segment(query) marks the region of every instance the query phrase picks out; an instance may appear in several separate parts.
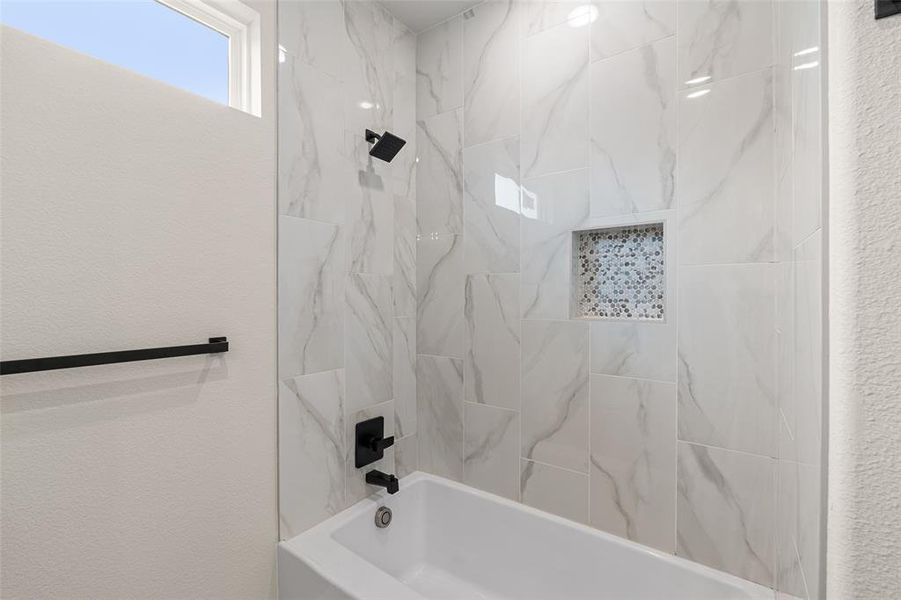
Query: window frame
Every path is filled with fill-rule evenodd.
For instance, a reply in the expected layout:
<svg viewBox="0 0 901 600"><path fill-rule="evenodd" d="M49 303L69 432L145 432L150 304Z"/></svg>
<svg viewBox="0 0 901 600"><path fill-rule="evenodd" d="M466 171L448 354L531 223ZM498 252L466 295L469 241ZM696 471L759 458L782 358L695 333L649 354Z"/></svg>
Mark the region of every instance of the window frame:
<svg viewBox="0 0 901 600"><path fill-rule="evenodd" d="M160 3L226 36L228 40L228 106L261 117L262 92L261 77L261 19L259 13L238 0L156 0Z"/></svg>

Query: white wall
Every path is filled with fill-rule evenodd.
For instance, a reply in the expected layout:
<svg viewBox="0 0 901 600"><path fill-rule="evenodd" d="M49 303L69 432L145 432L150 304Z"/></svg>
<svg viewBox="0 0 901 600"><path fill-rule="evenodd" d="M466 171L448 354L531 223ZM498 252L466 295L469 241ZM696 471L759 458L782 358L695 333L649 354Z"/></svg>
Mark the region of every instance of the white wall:
<svg viewBox="0 0 901 600"><path fill-rule="evenodd" d="M830 276L830 376L829 495L827 566L827 590L833 599L901 597L901 372L901 316L897 309L901 295L901 167L901 122L898 111L901 100L901 16L874 21L872 2L829 2L829 32Z"/></svg>
<svg viewBox="0 0 901 600"><path fill-rule="evenodd" d="M233 349L221 358L195 357L2 377L2 590L3 598L154 597L264 598L273 596L276 525L275 228L274 3L260 3L264 44L263 119L257 118L3 27L2 31L2 358L8 359L201 342L211 335L228 335Z"/></svg>

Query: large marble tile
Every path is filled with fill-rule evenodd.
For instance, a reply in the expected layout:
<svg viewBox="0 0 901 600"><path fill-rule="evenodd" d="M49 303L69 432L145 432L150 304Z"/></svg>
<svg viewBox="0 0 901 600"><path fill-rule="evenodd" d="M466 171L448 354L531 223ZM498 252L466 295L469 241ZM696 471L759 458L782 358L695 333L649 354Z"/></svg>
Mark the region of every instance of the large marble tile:
<svg viewBox="0 0 901 600"><path fill-rule="evenodd" d="M517 137L466 148L463 153L464 177L464 264L466 273L514 273L520 270L520 213L519 144Z"/></svg>
<svg viewBox="0 0 901 600"><path fill-rule="evenodd" d="M464 292L465 278L463 271L462 236L440 236L442 237L420 239L417 245L417 295L418 299L417 348L418 353L463 358Z"/></svg>
<svg viewBox="0 0 901 600"><path fill-rule="evenodd" d="M343 90L339 80L303 63L298 59L289 55L284 63L279 64L278 106L280 133L278 141L278 192L279 214L343 224L347 201L357 190L351 162L345 149L344 121L342 107Z"/></svg>
<svg viewBox="0 0 901 600"><path fill-rule="evenodd" d="M464 367L465 379L465 399L470 402L514 409L520 409L520 331L519 276L515 274L480 274L467 276L465 294L465 322L466 326Z"/></svg>
<svg viewBox="0 0 901 600"><path fill-rule="evenodd" d="M355 273L391 275L394 267L395 223L395 203L391 173L387 165L368 155L369 145L361 135L352 139L354 157L356 189L347 198L346 228L348 271Z"/></svg>
<svg viewBox="0 0 901 600"><path fill-rule="evenodd" d="M523 26L522 31L524 36L532 36L559 25L572 23L571 27L588 28L590 21L590 12L585 3L580 0L520 0L523 13Z"/></svg>
<svg viewBox="0 0 901 600"><path fill-rule="evenodd" d="M520 427L518 412L466 402L464 408L464 429L465 433L463 482L474 487L515 500L519 500L520 456L519 449Z"/></svg>
<svg viewBox="0 0 901 600"><path fill-rule="evenodd" d="M775 457L776 443L775 376L775 270L772 264L682 267L679 284L679 437L683 440Z"/></svg>
<svg viewBox="0 0 901 600"><path fill-rule="evenodd" d="M798 546L800 529L799 524L801 510L810 511L814 522L818 521L819 505L801 507L799 503L800 495L800 471L803 467L797 463L785 461L778 461L776 469L776 511L776 532L775 536L776 556L775 588L779 591L800 598L808 598ZM810 598L819 598L811 594Z"/></svg>
<svg viewBox="0 0 901 600"><path fill-rule="evenodd" d="M474 15L463 21L464 139L467 146L518 135L520 126L520 42L519 33L522 13L521 4L515 0L489 0L472 8Z"/></svg>
<svg viewBox="0 0 901 600"><path fill-rule="evenodd" d="M666 382L676 382L677 369L676 332L675 319L671 318L669 322L659 323L619 321L595 321L590 324L591 346L591 372L602 374L641 378Z"/></svg>
<svg viewBox="0 0 901 600"><path fill-rule="evenodd" d="M395 426L396 436L400 438L415 434L417 419L416 370L416 324L415 317L398 317L394 319L393 338L393 385L395 405Z"/></svg>
<svg viewBox="0 0 901 600"><path fill-rule="evenodd" d="M286 379L279 382L279 514L281 539L291 538L343 509L345 484L344 469L345 444L344 439L344 389L343 370L338 370Z"/></svg>
<svg viewBox="0 0 901 600"><path fill-rule="evenodd" d="M588 475L523 459L521 463L520 484L520 497L524 504L585 524L589 523L589 506L590 484Z"/></svg>
<svg viewBox="0 0 901 600"><path fill-rule="evenodd" d="M674 465L676 446L676 384L600 375L591 375L591 524L601 529L668 552L674 552L676 475Z"/></svg>
<svg viewBox="0 0 901 600"><path fill-rule="evenodd" d="M773 578L775 522L774 499L774 461L768 458L680 442L678 448L677 554L681 556L767 586L772 586Z"/></svg>
<svg viewBox="0 0 901 600"><path fill-rule="evenodd" d="M416 62L417 84L417 97L416 114L419 119L462 107L463 102L462 55L462 36L463 20L461 16L457 16L421 33L417 37L417 57Z"/></svg>
<svg viewBox="0 0 901 600"><path fill-rule="evenodd" d="M792 213L793 231L792 241L796 246L822 226L822 199L824 159L823 144L822 98L823 90L822 80L823 74L821 51L809 52L810 47L818 48L820 43L809 42L812 46L798 51L808 53L794 58L791 73L792 101L792 144L793 162L792 177L793 209ZM808 14L806 20L819 22L817 2L797 2L792 4L805 8Z"/></svg>
<svg viewBox="0 0 901 600"><path fill-rule="evenodd" d="M522 321L522 456L528 459L587 473L589 460L589 438L588 416L589 410L588 323L573 321Z"/></svg>
<svg viewBox="0 0 901 600"><path fill-rule="evenodd" d="M345 86L345 116L347 129L362 136L364 129L390 129L393 122L394 94L394 65L393 44L398 26L385 8L376 2L344 1L344 32L350 43L350 58L342 76Z"/></svg>
<svg viewBox="0 0 901 600"><path fill-rule="evenodd" d="M589 86L588 61L588 27L574 28L564 24L525 39L523 43L523 64L527 66L527 75L522 80L522 130L521 135L522 171L523 177L534 177L546 174L586 167L588 163L588 126Z"/></svg>
<svg viewBox="0 0 901 600"><path fill-rule="evenodd" d="M278 282L279 378L284 379L298 375L336 369L344 366L344 296L345 278L343 237L339 226L287 216L279 216Z"/></svg>
<svg viewBox="0 0 901 600"><path fill-rule="evenodd" d="M462 482L464 457L463 398L463 366L461 360L443 357L419 355L417 361L418 428L419 448L419 468L424 471Z"/></svg>
<svg viewBox="0 0 901 600"><path fill-rule="evenodd" d="M592 5L598 10L598 17L591 25L591 60L598 60L651 43L674 34L676 26L676 0L593 0Z"/></svg>
<svg viewBox="0 0 901 600"><path fill-rule="evenodd" d="M419 470L419 459L418 436L414 434L395 441L395 459L396 477L401 478Z"/></svg>
<svg viewBox="0 0 901 600"><path fill-rule="evenodd" d="M394 397L393 386L394 327L393 306L390 278L376 275L353 274L348 277L347 287L346 340L346 352L347 402L350 411L356 411L372 405L390 400Z"/></svg>
<svg viewBox="0 0 901 600"><path fill-rule="evenodd" d="M285 54L296 57L303 62L335 77L342 77L350 60L350 44L344 29L344 9L342 0L308 0L296 1L292 0L278 3L278 32L279 44Z"/></svg>
<svg viewBox="0 0 901 600"><path fill-rule="evenodd" d="M357 423L377 417L382 417L384 421L384 436L395 436L394 425L394 410L393 401L387 401L356 412L348 411L345 426L345 471L346 491L345 506L350 506L372 494L385 489L365 483L365 474L371 470L378 470L387 473L395 473L395 450L393 446L385 450L383 458L359 469L355 467L355 428Z"/></svg>
<svg viewBox="0 0 901 600"><path fill-rule="evenodd" d="M393 272L394 304L396 316L416 316L416 254L417 232L415 193L402 194L397 192L398 184L395 180L394 209L394 257ZM415 185L415 169L411 169L411 177L410 184Z"/></svg>
<svg viewBox="0 0 901 600"><path fill-rule="evenodd" d="M521 252L521 282L522 286L521 305L523 317L530 319L569 319L570 305L569 299L571 276L572 231L580 226L589 215L589 174L587 169L522 181Z"/></svg>
<svg viewBox="0 0 901 600"><path fill-rule="evenodd" d="M757 70L772 65L774 61L773 22L773 0L688 0L678 2L678 21L677 34L678 40L679 80L684 83L703 77L719 80Z"/></svg>
<svg viewBox="0 0 901 600"><path fill-rule="evenodd" d="M676 163L676 123L675 38L671 38L591 64L591 203L593 215L611 215L667 209L674 206Z"/></svg>
<svg viewBox="0 0 901 600"><path fill-rule="evenodd" d="M819 464L821 456L823 391L823 322L822 251L822 234L818 231L794 251L794 303L793 318L794 330L792 354L792 394L793 410L785 413L795 440L795 459L806 464Z"/></svg>
<svg viewBox="0 0 901 600"><path fill-rule="evenodd" d="M679 105L680 133L678 171L678 191L680 216L679 259L682 264L764 262L774 259L774 134L772 72L768 69L712 85L706 94L697 97L700 92L682 92Z"/></svg>
<svg viewBox="0 0 901 600"><path fill-rule="evenodd" d="M416 181L417 213L420 234L424 236L462 232L463 209L462 115L460 110L454 110L417 121L417 133L416 146L419 159Z"/></svg>

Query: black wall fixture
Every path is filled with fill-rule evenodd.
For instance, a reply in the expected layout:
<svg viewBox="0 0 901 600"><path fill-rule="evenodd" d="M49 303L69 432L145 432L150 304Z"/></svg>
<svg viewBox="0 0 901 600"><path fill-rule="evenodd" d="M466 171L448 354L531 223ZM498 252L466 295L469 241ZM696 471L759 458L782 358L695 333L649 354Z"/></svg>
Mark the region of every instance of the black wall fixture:
<svg viewBox="0 0 901 600"><path fill-rule="evenodd" d="M875 14L876 20L897 14L901 14L901 0L875 0Z"/></svg>
<svg viewBox="0 0 901 600"><path fill-rule="evenodd" d="M374 144L370 150L369 155L390 163L393 159L406 143L405 140L387 131L384 134L380 135L366 128L365 133L365 139L370 143Z"/></svg>
<svg viewBox="0 0 901 600"><path fill-rule="evenodd" d="M214 337L209 339L208 343L191 345L164 347L85 354L3 361L0 364L0 375L4 375L107 364L148 360L193 355L228 352L229 344L226 337Z"/></svg>

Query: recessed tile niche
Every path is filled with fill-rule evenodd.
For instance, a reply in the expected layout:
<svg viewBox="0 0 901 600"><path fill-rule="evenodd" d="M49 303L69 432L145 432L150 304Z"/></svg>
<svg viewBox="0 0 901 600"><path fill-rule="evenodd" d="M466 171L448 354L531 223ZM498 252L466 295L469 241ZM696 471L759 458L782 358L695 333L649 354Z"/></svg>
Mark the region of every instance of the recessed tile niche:
<svg viewBox="0 0 901 600"><path fill-rule="evenodd" d="M663 223L646 224L594 229L574 232L574 265L573 310L575 318L604 319L664 320L665 270L664 229Z"/></svg>

